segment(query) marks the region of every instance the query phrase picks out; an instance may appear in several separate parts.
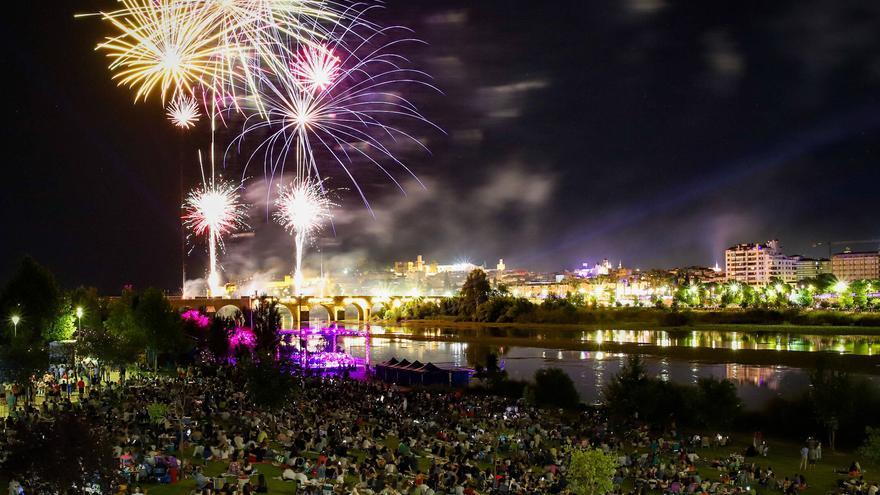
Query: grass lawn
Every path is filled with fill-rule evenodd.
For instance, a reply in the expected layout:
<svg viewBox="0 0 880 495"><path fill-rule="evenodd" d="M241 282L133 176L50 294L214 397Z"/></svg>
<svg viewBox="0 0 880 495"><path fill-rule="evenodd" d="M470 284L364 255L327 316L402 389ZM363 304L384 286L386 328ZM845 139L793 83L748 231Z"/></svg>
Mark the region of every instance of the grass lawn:
<svg viewBox="0 0 880 495"><path fill-rule="evenodd" d="M808 495L820 495L836 489L838 480L846 479L846 475L838 475L834 471L838 469L848 469L853 460L858 460L864 471L866 480L877 480L880 476L880 466L870 464L856 457L850 452L832 452L828 449L823 449L823 459L806 471L799 470L801 444L771 439L766 439L770 448L767 457L746 458L746 462L753 462L763 468L772 467L778 481L799 473L805 476L808 486L804 493ZM703 461L710 461L716 458L725 458L732 453L743 453L751 441L751 437L738 436L732 438L732 444L726 447L715 447L696 451ZM703 464L699 470L704 479L715 479L720 473ZM766 489L758 487L758 493L782 493L776 490Z"/></svg>
<svg viewBox="0 0 880 495"><path fill-rule="evenodd" d="M835 473L834 469L847 468L855 458L852 453L823 451L823 459L805 473L798 470L800 459L800 444L769 439L770 453L765 457L747 459L747 462L755 462L762 467L771 466L779 480L797 473L804 474L808 483L805 495L822 495L837 488L837 480L846 478ZM714 480L721 474L705 464L715 458L726 458L732 453L742 453L751 441L751 437L739 436L732 438L732 444L726 447L714 447L697 451L702 461L698 468L704 479ZM295 484L272 479L281 475L281 468L266 464L259 464L256 468L266 475L270 494L294 494ZM142 485L149 495L187 495L194 487L194 480L184 480L174 485ZM880 475L880 466L860 461L862 468L866 471L865 478L869 480L876 480ZM210 462L205 470L207 475L214 476L221 474L226 468L226 462ZM757 487L758 494L782 494L779 491ZM390 447L395 448L397 440L390 438L386 441ZM428 466L427 459L420 459L424 469Z"/></svg>

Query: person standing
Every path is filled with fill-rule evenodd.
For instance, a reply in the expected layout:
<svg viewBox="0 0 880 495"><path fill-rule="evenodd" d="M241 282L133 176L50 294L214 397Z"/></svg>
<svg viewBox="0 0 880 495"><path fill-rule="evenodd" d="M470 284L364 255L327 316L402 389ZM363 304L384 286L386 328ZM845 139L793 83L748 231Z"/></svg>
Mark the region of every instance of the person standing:
<svg viewBox="0 0 880 495"><path fill-rule="evenodd" d="M815 467L818 457L818 441L814 438L811 437L808 441L808 467Z"/></svg>
<svg viewBox="0 0 880 495"><path fill-rule="evenodd" d="M14 478L8 483L8 495L21 495L23 492L22 488L19 482Z"/></svg>
<svg viewBox="0 0 880 495"><path fill-rule="evenodd" d="M806 469L808 465L808 458L809 450L808 448L805 444L801 449L801 458L799 466L799 469Z"/></svg>

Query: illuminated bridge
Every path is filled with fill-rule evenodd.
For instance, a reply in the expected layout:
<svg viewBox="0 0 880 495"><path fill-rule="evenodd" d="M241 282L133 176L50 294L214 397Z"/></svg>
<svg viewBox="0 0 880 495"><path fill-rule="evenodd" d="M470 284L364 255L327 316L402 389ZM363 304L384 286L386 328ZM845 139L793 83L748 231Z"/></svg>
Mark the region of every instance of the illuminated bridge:
<svg viewBox="0 0 880 495"><path fill-rule="evenodd" d="M292 328L309 322L311 311L320 308L327 311L327 318L330 323L346 321L368 322L374 310L378 308L395 308L408 301L415 299L439 303L442 297L380 296L300 296L280 299L272 298L277 304L281 315L283 328ZM231 317L251 309L254 305L259 304L260 298L248 297L234 298L220 297L216 298L202 297L189 298L169 297L168 299L172 306L178 310L195 309L200 310L209 315L217 315Z"/></svg>

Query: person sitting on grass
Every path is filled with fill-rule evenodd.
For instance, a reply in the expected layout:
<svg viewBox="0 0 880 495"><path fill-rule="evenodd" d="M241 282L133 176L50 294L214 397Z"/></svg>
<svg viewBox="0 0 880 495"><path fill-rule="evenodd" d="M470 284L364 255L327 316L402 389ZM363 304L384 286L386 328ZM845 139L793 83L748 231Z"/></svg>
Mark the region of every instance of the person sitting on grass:
<svg viewBox="0 0 880 495"><path fill-rule="evenodd" d="M206 477L203 472L201 467L197 467L193 477L197 489L203 489L207 487L211 482L210 478Z"/></svg>

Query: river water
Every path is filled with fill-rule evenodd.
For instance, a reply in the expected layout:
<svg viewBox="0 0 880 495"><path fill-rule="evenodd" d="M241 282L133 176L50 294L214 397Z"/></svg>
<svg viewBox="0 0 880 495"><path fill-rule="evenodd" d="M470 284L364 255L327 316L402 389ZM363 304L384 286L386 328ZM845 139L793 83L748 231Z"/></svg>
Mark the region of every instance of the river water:
<svg viewBox="0 0 880 495"><path fill-rule="evenodd" d="M809 373L817 365L846 370L873 383L880 389L880 336L852 335L813 335L766 332L751 333L722 331L595 330L485 328L473 329L434 327L414 328L373 325L357 336L335 336L337 349L374 364L393 358L431 362L442 367L474 367L484 362L489 353L498 354L501 365L512 379L530 379L539 368L557 367L568 373L585 402L600 401L602 387L617 374L631 353L642 355L650 375L678 383L695 383L698 378L711 376L733 380L747 409L760 408L774 397L794 397L809 388Z"/></svg>

